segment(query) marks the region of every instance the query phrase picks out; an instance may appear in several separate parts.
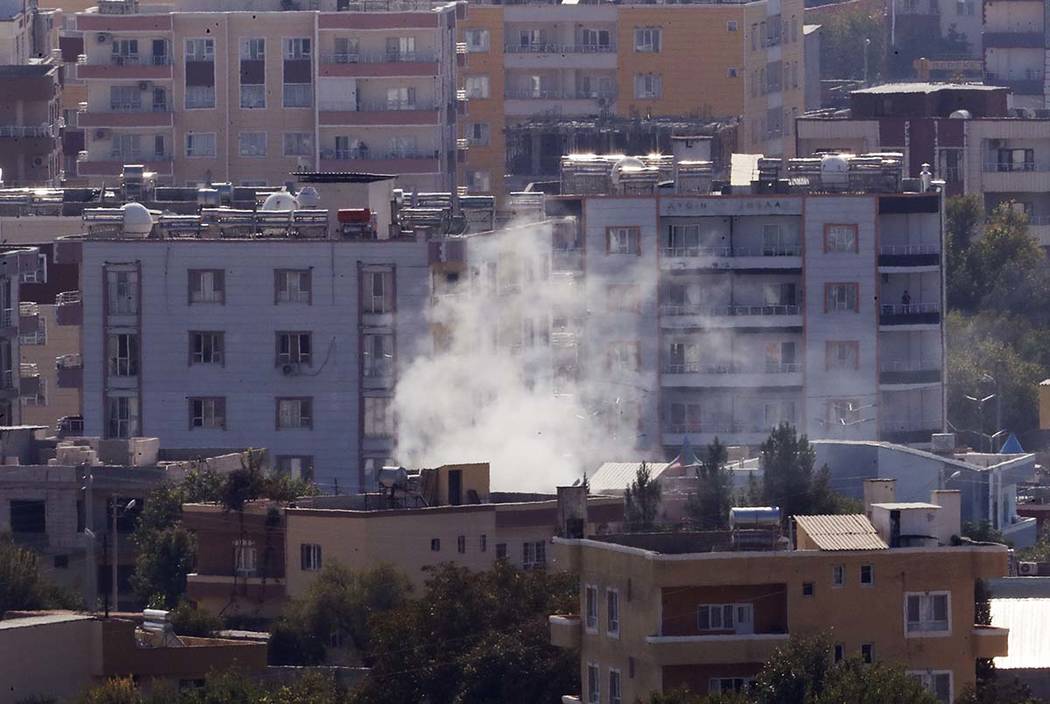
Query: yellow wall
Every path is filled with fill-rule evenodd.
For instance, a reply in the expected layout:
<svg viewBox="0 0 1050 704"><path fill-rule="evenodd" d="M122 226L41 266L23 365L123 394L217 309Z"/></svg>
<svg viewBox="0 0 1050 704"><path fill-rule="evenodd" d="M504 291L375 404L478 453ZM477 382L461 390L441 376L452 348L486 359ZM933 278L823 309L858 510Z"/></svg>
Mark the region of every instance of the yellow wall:
<svg viewBox="0 0 1050 704"><path fill-rule="evenodd" d="M459 183L467 184L465 171L489 171L492 194L501 200L504 194L505 149L504 78L503 52L504 47L503 6L470 5L466 19L458 23L460 43L464 41L464 29L487 29L489 33L489 51L467 53L466 66L459 69L461 88L464 76L485 75L489 77L489 99L468 99L466 115L460 117L460 137L465 137L468 123L479 122L489 125L489 146L470 145Z"/></svg>

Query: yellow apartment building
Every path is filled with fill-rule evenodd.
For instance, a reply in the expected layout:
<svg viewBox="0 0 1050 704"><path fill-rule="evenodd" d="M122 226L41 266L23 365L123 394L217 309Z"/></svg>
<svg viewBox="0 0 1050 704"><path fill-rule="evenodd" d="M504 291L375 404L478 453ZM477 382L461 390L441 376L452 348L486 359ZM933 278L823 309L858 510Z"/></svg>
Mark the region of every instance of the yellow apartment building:
<svg viewBox="0 0 1050 704"><path fill-rule="evenodd" d="M469 115L462 123L462 135L470 144L461 181L472 191L505 194L506 128L537 116L577 117L609 114L624 117L674 116L696 118L742 118L739 151L793 156L793 117L803 111L804 83L801 0L763 1L737 3L633 4L473 4L458 28L469 59L459 78L469 101Z"/></svg>
<svg viewBox="0 0 1050 704"><path fill-rule="evenodd" d="M864 515L805 517L797 521L798 548L773 551L732 551L727 543L703 533L612 537L588 540L554 540L555 562L580 576L580 613L550 616L553 644L579 649L583 694L566 697L563 701L596 703L646 701L650 693L684 687L703 693L741 689L758 674L765 661L793 635L825 633L834 643L834 658L858 656L865 660L899 663L925 683L941 701L950 702L975 681L975 660L1006 654L1007 630L975 625L974 583L978 580L1007 574L1006 546L908 547L890 549ZM882 508L900 511L895 503Z"/></svg>

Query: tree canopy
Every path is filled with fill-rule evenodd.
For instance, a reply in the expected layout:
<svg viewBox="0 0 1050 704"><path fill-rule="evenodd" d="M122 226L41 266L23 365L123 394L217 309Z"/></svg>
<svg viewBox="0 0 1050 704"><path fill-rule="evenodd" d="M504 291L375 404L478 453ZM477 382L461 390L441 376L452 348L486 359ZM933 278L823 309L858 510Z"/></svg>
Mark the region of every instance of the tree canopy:
<svg viewBox="0 0 1050 704"><path fill-rule="evenodd" d="M729 512L733 502L733 488L732 478L726 466L728 455L727 448L716 437L713 443L708 446L696 470L696 491L688 497L685 511L698 530L723 530L729 528Z"/></svg>
<svg viewBox="0 0 1050 704"><path fill-rule="evenodd" d="M624 495L625 503L625 521L628 531L650 531L654 529L661 499L661 488L656 479L652 477L651 470L648 464L643 462L637 471L635 479L627 488Z"/></svg>
<svg viewBox="0 0 1050 704"><path fill-rule="evenodd" d="M16 544L9 534L0 534L0 619L5 611L14 610L76 609L81 605L79 599L75 594L48 581L38 573L37 558L35 553Z"/></svg>
<svg viewBox="0 0 1050 704"><path fill-rule="evenodd" d="M805 434L799 435L794 426L788 423L782 423L774 429L760 448L760 465L762 469L762 480L756 488L758 496L751 496L752 500L767 505L780 507L783 516L838 513L840 509L840 500L830 488L830 472L826 466L815 469L815 452Z"/></svg>

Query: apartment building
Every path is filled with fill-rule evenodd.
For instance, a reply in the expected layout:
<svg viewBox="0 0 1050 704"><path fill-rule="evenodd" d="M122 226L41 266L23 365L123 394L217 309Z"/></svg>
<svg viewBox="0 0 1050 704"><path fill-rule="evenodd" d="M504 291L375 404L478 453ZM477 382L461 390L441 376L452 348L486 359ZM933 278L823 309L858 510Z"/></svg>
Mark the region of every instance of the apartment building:
<svg viewBox="0 0 1050 704"><path fill-rule="evenodd" d="M105 4L74 16L84 50L76 67L76 77L87 85L86 105L77 118L86 142L77 173L95 184L118 175L124 163L143 163L164 184L232 183L246 185L281 183L295 170L373 172L399 175L401 187L429 191L453 188L458 158L456 120L464 107L455 90L456 44L454 27L465 6L405 2L378 5L339 3L323 9L287 10L276 0L265 3L241 3L229 8L155 9L130 2Z"/></svg>
<svg viewBox="0 0 1050 704"><path fill-rule="evenodd" d="M19 296L20 284L23 276L31 272L37 272L39 265L38 251L31 247L22 247L0 252L0 425L15 425L21 423L20 394L33 395L36 391L35 384L37 380L31 368L25 369L25 378L21 364L20 341L21 335L33 333L38 327L38 312L32 305L22 306Z"/></svg>
<svg viewBox="0 0 1050 704"><path fill-rule="evenodd" d="M803 156L833 149L858 153L869 151L899 151L904 157L907 174L918 176L926 163L936 176L946 182L946 195L972 194L979 197L988 213L1006 201L1028 214L1030 231L1045 246L1050 245L1050 201L1046 193L1050 185L1050 118L1021 115L1007 108L1007 88L969 84L907 83L885 85L851 92L849 111L811 113L798 118L796 132L797 152Z"/></svg>
<svg viewBox="0 0 1050 704"><path fill-rule="evenodd" d="M804 110L803 3L793 0L662 5L626 3L608 4L474 4L459 28L470 59L459 77L470 103L470 117L462 123L462 136L470 143L462 181L469 190L503 195L518 185L502 183L507 153L505 130L538 116L556 114L567 119L608 114L625 117L742 118L739 151L791 155L793 118ZM562 151L538 134L529 146L538 162L541 154Z"/></svg>
<svg viewBox="0 0 1050 704"><path fill-rule="evenodd" d="M953 0L943 3L938 0L894 0L891 6L893 33L892 38L900 45L914 45L923 41L926 47L922 56L932 59L960 60L964 58L981 59L983 46L983 9L981 0Z"/></svg>
<svg viewBox="0 0 1050 704"><path fill-rule="evenodd" d="M152 434L161 436L167 449L268 447L278 469L315 479L325 490L351 491L371 484L376 470L392 455L395 431L391 402L398 368L425 342L424 310L428 295L426 238L422 232L390 229L391 177L356 174L299 174L303 184L316 177L318 189L304 187L299 195L305 203L324 191L331 210L306 209L286 191L273 192L259 211L225 208L203 209L200 214L162 216L156 224L141 204L85 211L86 235L59 241L59 261L75 261L80 267L80 288L70 306L81 321L82 402L85 434L113 438ZM340 209L337 223L336 206L367 203L372 208ZM233 189L236 201L244 190L254 202L254 189Z"/></svg>
<svg viewBox="0 0 1050 704"><path fill-rule="evenodd" d="M61 115L60 107L61 89L58 66L41 63L30 65L0 65L0 80L9 92L9 98L0 105L0 178L6 186L34 186L57 185L62 167L62 141L59 127Z"/></svg>
<svg viewBox="0 0 1050 704"><path fill-rule="evenodd" d="M702 446L717 437L727 444L758 445L780 422L790 422L811 437L925 442L944 425L942 237L942 192L904 177L899 156L840 156L787 160L761 159L742 171L743 177L714 191L709 162L652 158L565 157L559 196L547 198L546 213L576 218L577 228L559 248L577 264L586 315L567 323L582 343L578 349L578 378L616 391L616 405L639 419L636 448L661 448L668 458L676 455L684 442ZM674 187L656 188L660 181L674 181Z"/></svg>
<svg viewBox="0 0 1050 704"><path fill-rule="evenodd" d="M824 634L832 641L835 661L848 657L899 664L947 704L975 682L975 661L1007 654L1007 629L975 625L974 583L1007 574L1007 547L999 545L945 546L943 514L951 512L951 497L944 496L945 505L884 503L871 506L872 516L795 516L795 544L775 540L775 530L735 530L722 532L608 536L592 539L554 539L554 562L580 577L579 613L550 616L552 643L579 651L582 692L564 697L563 701L593 704L647 700L651 693L686 687L701 694L743 690L751 683L766 661L793 636ZM914 530L929 538L913 542L899 533ZM772 533L775 547L759 547L762 533ZM895 520L900 532L889 528Z"/></svg>
<svg viewBox="0 0 1050 704"><path fill-rule="evenodd" d="M184 505L184 524L197 535L200 546L196 571L188 576L188 597L209 611L267 617L276 615L287 597L301 597L326 565L339 564L356 572L386 564L403 572L419 593L427 577L426 568L449 562L475 570L490 569L498 559L526 570L548 565L547 549L566 510L561 488L558 496L490 491L489 465L482 463L409 471L398 467L385 470L384 492L343 496L301 497L293 508L250 504L244 522L214 505ZM579 528L589 535L619 528L623 520L623 503L620 497L585 497L589 520Z"/></svg>
<svg viewBox="0 0 1050 704"><path fill-rule="evenodd" d="M1041 109L1050 107L1046 102L1045 67L1047 56L1046 23L1043 3L1032 0L983 0L983 57L986 82L1009 87L1012 92L1010 97L1011 107Z"/></svg>

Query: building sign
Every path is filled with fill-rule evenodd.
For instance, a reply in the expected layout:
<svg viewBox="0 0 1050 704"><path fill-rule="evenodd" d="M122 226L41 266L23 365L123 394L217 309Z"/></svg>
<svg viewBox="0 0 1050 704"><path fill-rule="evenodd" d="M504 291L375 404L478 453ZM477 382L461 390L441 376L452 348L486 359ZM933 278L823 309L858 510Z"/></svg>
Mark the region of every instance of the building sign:
<svg viewBox="0 0 1050 704"><path fill-rule="evenodd" d="M750 197L737 197L716 196L707 198L685 197L662 197L659 202L659 212L661 216L678 216L682 217L697 216L793 215L800 215L802 211L802 199L797 197L793 198L779 197L772 198L760 196Z"/></svg>

